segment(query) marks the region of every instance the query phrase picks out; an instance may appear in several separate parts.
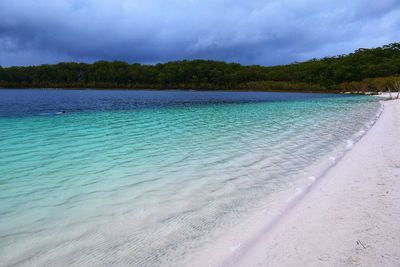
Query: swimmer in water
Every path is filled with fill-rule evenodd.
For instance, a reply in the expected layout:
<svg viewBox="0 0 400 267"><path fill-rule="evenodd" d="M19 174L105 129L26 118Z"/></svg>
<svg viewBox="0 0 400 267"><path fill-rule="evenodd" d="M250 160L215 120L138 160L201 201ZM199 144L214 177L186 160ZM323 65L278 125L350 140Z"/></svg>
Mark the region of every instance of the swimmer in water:
<svg viewBox="0 0 400 267"><path fill-rule="evenodd" d="M67 112L63 110L63 111L58 112L55 114L59 115L64 114Z"/></svg>

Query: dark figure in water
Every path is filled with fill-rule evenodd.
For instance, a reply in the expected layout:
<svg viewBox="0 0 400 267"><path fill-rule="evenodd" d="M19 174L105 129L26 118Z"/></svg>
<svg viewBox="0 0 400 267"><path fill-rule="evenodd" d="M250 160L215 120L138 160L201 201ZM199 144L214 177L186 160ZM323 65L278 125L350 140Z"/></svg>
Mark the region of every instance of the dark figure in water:
<svg viewBox="0 0 400 267"><path fill-rule="evenodd" d="M58 115L65 114L67 112L64 110L56 113Z"/></svg>

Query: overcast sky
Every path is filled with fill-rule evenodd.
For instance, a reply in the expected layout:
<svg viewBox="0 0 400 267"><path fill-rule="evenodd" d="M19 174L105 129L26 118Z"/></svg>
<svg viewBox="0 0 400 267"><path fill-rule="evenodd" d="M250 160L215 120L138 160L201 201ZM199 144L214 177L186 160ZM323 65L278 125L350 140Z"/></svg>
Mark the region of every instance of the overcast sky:
<svg viewBox="0 0 400 267"><path fill-rule="evenodd" d="M304 60L312 58L347 53L361 47L374 47L400 40L400 0L0 0L0 66L23 65L32 65L65 61L92 62L98 60L122 60L130 62L153 63L184 59L210 59L249 64L272 65Z"/></svg>

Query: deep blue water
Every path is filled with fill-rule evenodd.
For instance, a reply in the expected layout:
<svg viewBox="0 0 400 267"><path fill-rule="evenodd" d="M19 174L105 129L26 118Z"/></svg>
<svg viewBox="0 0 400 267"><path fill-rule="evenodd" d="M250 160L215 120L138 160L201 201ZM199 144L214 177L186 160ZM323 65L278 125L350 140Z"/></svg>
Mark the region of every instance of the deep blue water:
<svg viewBox="0 0 400 267"><path fill-rule="evenodd" d="M343 95L325 94L295 93L285 93L243 92L223 92L219 91L215 92L193 91L149 91L143 90L139 91L123 90L36 90L32 89L28 90L8 90L4 89L0 91L0 116L25 116L40 115L46 113L52 114L63 110L67 112L98 111L129 110L140 108L172 107L227 103L271 102L280 101L309 100L317 100L322 98L339 97L344 97Z"/></svg>

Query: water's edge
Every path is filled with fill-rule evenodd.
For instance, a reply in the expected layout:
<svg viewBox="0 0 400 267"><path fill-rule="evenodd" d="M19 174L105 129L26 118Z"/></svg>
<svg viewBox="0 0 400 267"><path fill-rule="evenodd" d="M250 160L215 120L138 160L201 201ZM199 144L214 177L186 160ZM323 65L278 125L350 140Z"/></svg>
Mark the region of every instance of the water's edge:
<svg viewBox="0 0 400 267"><path fill-rule="evenodd" d="M258 244L288 214L312 191L313 191L324 178L348 153L371 129L380 118L384 110L383 100L380 100L380 107L374 118L363 128L353 136L352 140L348 140L345 146L339 146L333 151L306 169L302 177L296 177L298 183L284 191L277 193L273 202L269 202L265 210L260 213L255 213L249 216L243 221L228 231L219 239L214 241L210 246L199 252L192 258L184 263L185 266L219 266L228 267L232 266L242 258Z"/></svg>

